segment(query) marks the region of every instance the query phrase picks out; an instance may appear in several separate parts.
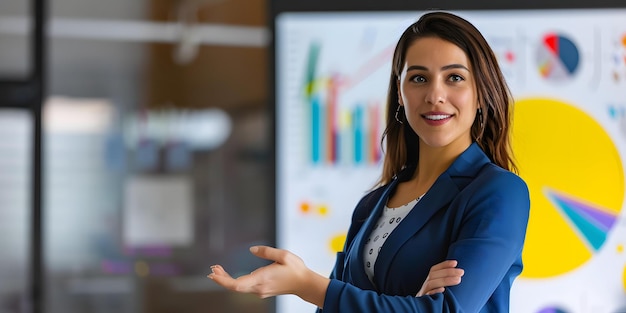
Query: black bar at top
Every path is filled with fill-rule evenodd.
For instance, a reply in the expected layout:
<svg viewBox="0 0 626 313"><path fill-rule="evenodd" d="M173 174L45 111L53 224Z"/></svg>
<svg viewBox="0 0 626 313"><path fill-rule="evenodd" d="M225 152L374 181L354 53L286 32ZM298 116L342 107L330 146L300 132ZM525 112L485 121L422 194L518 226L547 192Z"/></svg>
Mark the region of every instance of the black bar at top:
<svg viewBox="0 0 626 313"><path fill-rule="evenodd" d="M326 0L304 1L282 0L271 0L270 13L276 15L282 12L332 11L396 11L419 10L430 10L434 9L447 10L515 10L538 9L565 9L626 8L626 2L622 0L546 0L506 1L482 0L475 0L471 1L463 0L450 0L446 1L438 0L383 0Z"/></svg>

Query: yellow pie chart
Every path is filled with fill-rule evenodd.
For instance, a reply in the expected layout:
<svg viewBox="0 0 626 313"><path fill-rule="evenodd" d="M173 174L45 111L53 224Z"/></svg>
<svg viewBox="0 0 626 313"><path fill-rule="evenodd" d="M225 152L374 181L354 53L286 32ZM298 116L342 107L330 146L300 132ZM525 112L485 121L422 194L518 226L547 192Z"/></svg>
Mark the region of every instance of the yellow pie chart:
<svg viewBox="0 0 626 313"><path fill-rule="evenodd" d="M549 278L569 272L586 263L602 248L620 213L624 197L624 179L622 162L615 144L601 125L588 114L575 106L555 99L530 98L515 102L513 119L512 144L520 175L528 184L531 202L530 217L523 254L524 269L521 278Z"/></svg>

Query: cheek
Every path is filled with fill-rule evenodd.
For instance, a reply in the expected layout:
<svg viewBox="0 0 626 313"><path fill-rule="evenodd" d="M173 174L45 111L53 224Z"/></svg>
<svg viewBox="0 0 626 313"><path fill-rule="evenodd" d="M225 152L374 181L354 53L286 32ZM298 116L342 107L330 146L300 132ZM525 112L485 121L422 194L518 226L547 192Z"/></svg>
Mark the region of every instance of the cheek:
<svg viewBox="0 0 626 313"><path fill-rule="evenodd" d="M424 102L425 96L424 92L417 88L408 88L404 87L406 88L401 89L401 98L403 102L404 100L404 105L409 105L414 107Z"/></svg>
<svg viewBox="0 0 626 313"><path fill-rule="evenodd" d="M467 91L467 92L460 93L456 96L455 100L463 110L472 111L474 111L478 109L478 102L477 97L475 93L471 91Z"/></svg>

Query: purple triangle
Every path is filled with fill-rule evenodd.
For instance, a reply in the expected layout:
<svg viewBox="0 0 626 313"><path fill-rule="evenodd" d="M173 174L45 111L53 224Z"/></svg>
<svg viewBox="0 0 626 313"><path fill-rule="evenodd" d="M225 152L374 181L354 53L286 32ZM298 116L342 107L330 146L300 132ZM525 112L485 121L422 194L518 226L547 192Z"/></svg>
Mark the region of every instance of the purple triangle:
<svg viewBox="0 0 626 313"><path fill-rule="evenodd" d="M616 216L600 209L596 208L575 200L560 193L552 192L554 196L559 198L562 202L566 204L571 208L577 211L581 215L586 217L592 220L605 231L610 230L616 220Z"/></svg>

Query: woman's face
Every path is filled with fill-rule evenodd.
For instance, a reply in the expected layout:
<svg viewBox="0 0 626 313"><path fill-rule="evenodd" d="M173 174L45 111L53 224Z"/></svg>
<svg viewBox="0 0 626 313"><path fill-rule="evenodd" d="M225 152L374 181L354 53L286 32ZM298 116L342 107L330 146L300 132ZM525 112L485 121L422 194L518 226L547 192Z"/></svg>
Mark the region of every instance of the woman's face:
<svg viewBox="0 0 626 313"><path fill-rule="evenodd" d="M432 37L418 39L412 43L407 50L404 65L398 81L398 96L400 104L404 106L405 114L409 124L420 138L420 146L426 145L435 148L458 148L461 152L470 145L472 140L470 130L475 119L478 106L476 87L472 70L468 57L459 47L443 39Z"/></svg>

